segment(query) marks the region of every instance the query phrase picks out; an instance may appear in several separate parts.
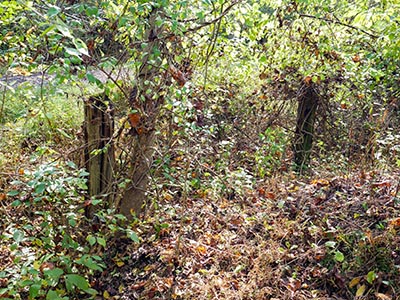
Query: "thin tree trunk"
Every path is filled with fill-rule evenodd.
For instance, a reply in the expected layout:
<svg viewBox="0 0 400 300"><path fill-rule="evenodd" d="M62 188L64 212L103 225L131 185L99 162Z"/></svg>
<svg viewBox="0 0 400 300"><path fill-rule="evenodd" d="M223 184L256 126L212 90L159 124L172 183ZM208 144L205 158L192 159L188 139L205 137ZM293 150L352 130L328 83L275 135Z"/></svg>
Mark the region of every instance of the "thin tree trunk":
<svg viewBox="0 0 400 300"><path fill-rule="evenodd" d="M298 108L297 115L297 122L295 134L294 147L294 161L296 170L300 171L308 167L309 163L313 140L314 130L315 116L319 101L318 93L317 93L312 84L305 86L299 98Z"/></svg>
<svg viewBox="0 0 400 300"><path fill-rule="evenodd" d="M158 39L162 31L162 26L156 26L156 18L158 13L161 13L159 9L153 9L149 19L149 27L147 31L147 38L148 42L147 46L144 50L145 56L143 57L141 67L138 76L137 84L133 89L130 96L130 101L131 107L135 112L130 114L130 118L132 129L131 131L134 136L134 142L130 152L130 168L128 176L131 180L130 184L125 191L119 205L120 212L126 216L131 217L133 212L137 215L141 213L149 186L149 172L151 168L153 160L155 136L155 127L163 101L162 91L167 85L163 78L160 78L161 72L161 66L164 53L161 50L161 39ZM162 53L157 56L154 54L157 52Z"/></svg>

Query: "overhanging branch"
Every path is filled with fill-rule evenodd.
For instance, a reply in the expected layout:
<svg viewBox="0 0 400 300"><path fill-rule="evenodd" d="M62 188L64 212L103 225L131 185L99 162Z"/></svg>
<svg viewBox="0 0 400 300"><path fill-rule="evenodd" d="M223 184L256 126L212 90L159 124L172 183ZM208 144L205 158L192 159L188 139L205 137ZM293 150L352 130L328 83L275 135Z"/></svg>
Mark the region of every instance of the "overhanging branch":
<svg viewBox="0 0 400 300"><path fill-rule="evenodd" d="M306 14L301 14L298 16L302 17L315 19L331 23L339 25L353 29L361 32L373 38L377 38L380 37L367 31L352 25L341 22L341 21L324 18Z"/></svg>

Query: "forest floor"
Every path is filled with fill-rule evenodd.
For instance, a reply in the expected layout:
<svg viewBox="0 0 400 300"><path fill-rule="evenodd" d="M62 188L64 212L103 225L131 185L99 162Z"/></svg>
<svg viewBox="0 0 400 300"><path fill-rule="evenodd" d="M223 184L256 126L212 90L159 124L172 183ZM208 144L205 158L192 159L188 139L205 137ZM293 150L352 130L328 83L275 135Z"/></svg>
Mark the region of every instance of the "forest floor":
<svg viewBox="0 0 400 300"><path fill-rule="evenodd" d="M119 239L107 250L107 269L95 279L97 290L103 291L104 299L399 299L400 289L399 273L400 261L399 209L400 201L397 197L399 177L377 172L370 172L330 178L300 179L293 176L270 179L256 190L247 191L242 197L211 199L205 194L180 200L169 196L135 228L143 242L137 244Z"/></svg>

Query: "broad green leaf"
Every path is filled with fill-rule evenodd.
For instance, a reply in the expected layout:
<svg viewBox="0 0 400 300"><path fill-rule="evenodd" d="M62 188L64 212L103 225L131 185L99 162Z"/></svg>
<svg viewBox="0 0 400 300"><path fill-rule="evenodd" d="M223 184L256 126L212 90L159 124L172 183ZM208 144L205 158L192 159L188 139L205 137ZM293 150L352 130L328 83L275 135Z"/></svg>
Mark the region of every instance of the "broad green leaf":
<svg viewBox="0 0 400 300"><path fill-rule="evenodd" d="M90 246L93 246L96 242L96 238L94 236L90 235L85 239L89 242Z"/></svg>
<svg viewBox="0 0 400 300"><path fill-rule="evenodd" d="M84 55L90 56L89 55L87 45L80 39L75 38L74 37L73 42L78 52Z"/></svg>
<svg viewBox="0 0 400 300"><path fill-rule="evenodd" d="M46 187L47 186L43 183L38 184L35 188L35 193L38 194L42 194L44 191Z"/></svg>
<svg viewBox="0 0 400 300"><path fill-rule="evenodd" d="M72 291L74 287L76 287L81 290L84 291L86 291L89 287L89 285L86 279L82 276L75 274L69 274L65 275L65 282L67 289L67 290Z"/></svg>
<svg viewBox="0 0 400 300"><path fill-rule="evenodd" d="M58 268L53 268L55 269L44 270L44 275L51 279L54 283L57 283L60 277L64 272L62 269Z"/></svg>
<svg viewBox="0 0 400 300"><path fill-rule="evenodd" d="M376 278L376 275L374 271L370 271L369 273L368 271L367 277L367 279L366 277L368 283L371 284L373 283Z"/></svg>
<svg viewBox="0 0 400 300"><path fill-rule="evenodd" d="M139 238L135 232L131 231L128 232L128 237L133 241L136 243L140 243L140 242Z"/></svg>
<svg viewBox="0 0 400 300"><path fill-rule="evenodd" d="M345 257L344 258L344 254L342 252L338 251L336 251L335 254L335 260L339 262L343 262Z"/></svg>
<svg viewBox="0 0 400 300"><path fill-rule="evenodd" d="M87 16L98 16L99 11L97 7L89 6L91 7L87 7L85 11Z"/></svg>
<svg viewBox="0 0 400 300"><path fill-rule="evenodd" d="M14 241L18 243L24 240L24 234L23 232L19 230L15 230L13 234L13 239L16 240Z"/></svg>
<svg viewBox="0 0 400 300"><path fill-rule="evenodd" d="M106 247L106 240L103 238L97 237L97 243L102 246L105 247Z"/></svg>
<svg viewBox="0 0 400 300"><path fill-rule="evenodd" d="M9 192L8 191L7 196L12 196L10 197L15 196L19 194L21 192L17 190L13 190Z"/></svg>
<svg viewBox="0 0 400 300"><path fill-rule="evenodd" d="M47 16L49 17L53 17L57 15L61 10L60 8L56 6L52 6L47 12Z"/></svg>
<svg viewBox="0 0 400 300"><path fill-rule="evenodd" d="M76 49L67 47L68 48L65 48L66 53L72 56L76 57L80 59L80 57L81 53Z"/></svg>
<svg viewBox="0 0 400 300"><path fill-rule="evenodd" d="M57 26L56 24L56 27L62 35L69 38L73 38L73 37L68 27L65 25L58 24Z"/></svg>
<svg viewBox="0 0 400 300"><path fill-rule="evenodd" d="M31 285L29 289L29 293L30 299L33 299L37 297L41 288L41 285L39 284L35 284Z"/></svg>
<svg viewBox="0 0 400 300"><path fill-rule="evenodd" d="M69 298L66 297L60 297L58 293L56 291L50 290L49 290L46 296L46 300L65 300Z"/></svg>

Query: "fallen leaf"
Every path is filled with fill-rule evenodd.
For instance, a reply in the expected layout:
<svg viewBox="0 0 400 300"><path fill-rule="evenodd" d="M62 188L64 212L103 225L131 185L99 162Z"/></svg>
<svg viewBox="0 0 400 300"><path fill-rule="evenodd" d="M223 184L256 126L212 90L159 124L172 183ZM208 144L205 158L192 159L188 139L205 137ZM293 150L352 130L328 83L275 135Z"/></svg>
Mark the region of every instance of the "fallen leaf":
<svg viewBox="0 0 400 300"><path fill-rule="evenodd" d="M267 78L267 74L264 72L259 74L259 79L263 80Z"/></svg>
<svg viewBox="0 0 400 300"><path fill-rule="evenodd" d="M356 294L355 296L358 297L364 296L363 295L366 289L366 285L362 285L357 289Z"/></svg>
<svg viewBox="0 0 400 300"><path fill-rule="evenodd" d="M309 75L304 78L304 82L308 85L312 82L312 76Z"/></svg>
<svg viewBox="0 0 400 300"><path fill-rule="evenodd" d="M202 254L203 255L205 255L207 252L207 248L205 246L201 245L200 245L196 247L196 251Z"/></svg>
<svg viewBox="0 0 400 300"><path fill-rule="evenodd" d="M356 55L354 55L352 59L354 63L355 62L357 63L360 62L360 57L357 53Z"/></svg>
<svg viewBox="0 0 400 300"><path fill-rule="evenodd" d="M349 288L353 288L355 286L360 282L361 278L362 277L356 277L352 279L349 284Z"/></svg>
<svg viewBox="0 0 400 300"><path fill-rule="evenodd" d="M314 185L318 185L325 186L329 185L329 181L325 179L315 179L311 181L311 184Z"/></svg>
<svg viewBox="0 0 400 300"><path fill-rule="evenodd" d="M376 298L379 300L390 300L393 298L385 294L381 293L377 293L379 292L375 293Z"/></svg>
<svg viewBox="0 0 400 300"><path fill-rule="evenodd" d="M266 195L267 198L273 200L277 197L276 196L273 192L268 192Z"/></svg>
<svg viewBox="0 0 400 300"><path fill-rule="evenodd" d="M132 128L137 128L140 122L140 120L141 118L139 113L131 113L127 116L129 117L129 122Z"/></svg>
<svg viewBox="0 0 400 300"><path fill-rule="evenodd" d="M400 218L396 218L394 219L393 219L389 221L389 225L396 228L400 227Z"/></svg>

